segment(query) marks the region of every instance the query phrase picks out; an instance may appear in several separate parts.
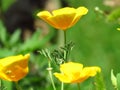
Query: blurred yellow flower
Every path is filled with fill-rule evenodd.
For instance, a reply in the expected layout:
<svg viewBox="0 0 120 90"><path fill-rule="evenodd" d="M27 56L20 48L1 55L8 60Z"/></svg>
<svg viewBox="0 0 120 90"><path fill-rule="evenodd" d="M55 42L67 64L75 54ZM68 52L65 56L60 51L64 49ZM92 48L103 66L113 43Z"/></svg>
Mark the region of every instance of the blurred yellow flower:
<svg viewBox="0 0 120 90"><path fill-rule="evenodd" d="M89 78L90 77L92 77L96 75L98 73L96 72L101 72L101 69L100 68L95 66L93 67L87 67L83 68L83 65L79 63L69 62L67 63L65 63L60 65L60 69L61 73L54 73L55 77L57 77L61 82L68 83L80 83Z"/></svg>
<svg viewBox="0 0 120 90"><path fill-rule="evenodd" d="M10 56L2 59L0 59L0 78L5 80L12 81L17 81L21 79L25 76L27 75L25 74L27 74L29 70L28 69L28 60L30 56L30 54L26 54L25 56L21 55L14 56Z"/></svg>
<svg viewBox="0 0 120 90"><path fill-rule="evenodd" d="M83 7L78 7L77 9L69 7L64 7L66 8L62 8L57 10L53 10L52 12L44 11L38 13L37 16L39 17L48 23L52 26L58 29L62 30L66 30L68 28L72 27L83 15L87 14L88 10L87 8Z"/></svg>

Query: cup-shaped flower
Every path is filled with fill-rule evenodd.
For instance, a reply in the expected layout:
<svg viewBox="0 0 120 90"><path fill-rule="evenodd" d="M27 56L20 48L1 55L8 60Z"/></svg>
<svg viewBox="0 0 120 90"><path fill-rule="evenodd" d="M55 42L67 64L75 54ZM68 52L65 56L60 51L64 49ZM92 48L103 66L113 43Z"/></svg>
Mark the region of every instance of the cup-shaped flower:
<svg viewBox="0 0 120 90"><path fill-rule="evenodd" d="M43 11L40 12L36 15L48 23L55 28L59 29L60 30L66 30L68 28L72 27L83 15L87 14L88 10L87 8L83 7L78 7L77 9L69 7L64 7L66 8L63 8L56 10L51 11L53 12Z"/></svg>
<svg viewBox="0 0 120 90"><path fill-rule="evenodd" d="M27 55L22 56L24 55L11 56L4 58L0 59L0 78L6 80L11 81L15 81L16 82L23 78L25 76L26 76L29 70L28 69L28 61L30 57L30 54L25 54Z"/></svg>
<svg viewBox="0 0 120 90"><path fill-rule="evenodd" d="M90 77L92 77L96 75L98 73L96 72L101 72L101 69L99 67L95 66L91 67L87 67L83 68L83 65L79 63L69 62L67 63L65 63L60 65L60 69L61 73L54 73L55 77L59 79L61 82L68 83L80 83L89 78Z"/></svg>

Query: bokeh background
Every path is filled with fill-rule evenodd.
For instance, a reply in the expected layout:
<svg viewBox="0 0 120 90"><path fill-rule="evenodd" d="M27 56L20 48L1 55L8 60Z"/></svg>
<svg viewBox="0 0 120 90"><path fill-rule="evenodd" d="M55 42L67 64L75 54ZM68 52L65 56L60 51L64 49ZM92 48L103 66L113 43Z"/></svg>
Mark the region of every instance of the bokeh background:
<svg viewBox="0 0 120 90"><path fill-rule="evenodd" d="M28 75L22 80L18 81L23 88L23 90L53 90L49 78L47 70L46 71L47 65L47 59L39 53L37 52L42 49L47 48L51 50L57 47L57 46L61 41L62 43L60 34L61 32L55 29L41 20L37 17L36 18L36 13L42 10L51 10L62 7L69 6L76 8L80 6L84 6L88 8L89 11L87 15L83 16L78 22L77 24L72 27L68 30L67 31L67 41L72 41L76 44L75 45L71 53L69 58L73 61L79 62L84 64L86 66L100 66L102 69L102 73L106 87L106 90L113 90L113 87L110 79L111 69L113 69L115 74L115 75L120 72L120 32L116 29L120 27L119 22L120 15L120 11L114 14L116 15L111 15L112 12L120 8L120 1L118 0L20 0L0 0L0 58L7 56L21 54L30 53L31 55L30 61L29 63L30 71ZM93 78L91 78L81 84L81 90L93 90ZM15 90L15 87L13 83L5 81L3 81L5 86L7 87L7 90ZM12 12L10 9L13 4L17 6L24 7L20 10L27 8L28 13L22 12L18 9L14 7ZM72 90L76 88L76 85L72 84L66 84L65 86L65 90ZM60 82L56 79L54 78L56 84L58 88L58 90L60 90ZM15 25L10 23L13 23L19 24L14 28L10 30L8 25L12 25L14 26ZM27 16L24 18L31 17L27 19L25 19L29 21L23 23L19 22L19 20L23 19L23 22L26 20L22 17L26 15ZM53 72L57 71L56 70L54 64L53 67ZM34 5L33 6L28 4L30 2L34 3ZM18 20L18 22L12 21L13 19ZM24 15L22 16L18 16L17 18L18 13L19 11L19 15ZM16 2L20 1L20 4L16 3ZM14 10L17 13L13 13ZM11 16L14 14L14 17ZM29 26L33 25L33 27ZM41 3L38 5L36 4Z"/></svg>

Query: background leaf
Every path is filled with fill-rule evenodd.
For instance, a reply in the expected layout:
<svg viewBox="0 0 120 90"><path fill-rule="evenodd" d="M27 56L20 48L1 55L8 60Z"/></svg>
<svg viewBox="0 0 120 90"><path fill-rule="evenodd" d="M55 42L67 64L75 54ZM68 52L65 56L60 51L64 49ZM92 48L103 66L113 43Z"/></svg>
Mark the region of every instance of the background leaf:
<svg viewBox="0 0 120 90"><path fill-rule="evenodd" d="M11 36L9 42L10 46L13 46L20 40L21 30L17 29L19 30L16 30Z"/></svg>
<svg viewBox="0 0 120 90"><path fill-rule="evenodd" d="M95 77L95 84L96 90L106 90L106 87L104 86L106 86L104 81L103 78L102 74L101 73L97 73L97 75Z"/></svg>
<svg viewBox="0 0 120 90"><path fill-rule="evenodd" d="M115 21L119 21L120 17L120 8L116 8L118 9L114 9L107 17L107 20L109 21L113 21L111 22Z"/></svg>
<svg viewBox="0 0 120 90"><path fill-rule="evenodd" d="M118 73L116 77L117 77L117 86L118 90L120 90L120 73Z"/></svg>
<svg viewBox="0 0 120 90"><path fill-rule="evenodd" d="M7 43L7 33L6 29L3 24L1 20L0 22L0 40L2 43L2 44L6 45Z"/></svg>

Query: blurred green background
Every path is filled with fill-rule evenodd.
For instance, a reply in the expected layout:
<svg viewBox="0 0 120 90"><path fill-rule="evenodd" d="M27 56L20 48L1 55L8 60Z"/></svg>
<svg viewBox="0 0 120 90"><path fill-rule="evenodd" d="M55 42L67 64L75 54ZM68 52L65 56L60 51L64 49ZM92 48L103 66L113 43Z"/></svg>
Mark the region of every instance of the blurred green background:
<svg viewBox="0 0 120 90"><path fill-rule="evenodd" d="M99 66L102 68L102 72L103 76L106 86L106 90L113 90L112 84L110 79L110 75L111 69L113 69L115 74L115 75L120 72L120 31L116 30L119 26L119 25L116 18L114 22L109 22L108 19L109 14L114 10L120 7L114 7L105 6L103 2L106 0L66 0L70 6L74 7L76 8L80 6L84 6L88 8L89 11L87 15L84 16L78 21L79 22L67 31L67 41L72 41L76 44L72 51L70 55L70 60L82 63L86 66ZM20 30L16 30L15 33L10 36L5 29L5 28L2 24L2 22L0 22L0 56L1 58L6 56L20 54L20 53L24 54L29 52L31 53L30 66L30 71L28 75L22 80L21 79L20 84L23 88L23 90L53 90L50 82L47 70L46 71L47 65L47 59L42 56L38 53L34 52L36 50L40 50L43 48L47 48L51 49L55 48L57 44L55 43L51 43L50 40L55 38L56 34L57 34L55 29L48 25L50 29L50 33L42 38L43 39L38 39L39 35L43 36L42 35L41 30L36 31L32 36L31 38L23 42L21 42L20 37ZM91 78L81 84L81 90L94 90L92 89L93 83L93 78ZM3 7L2 5L2 7L4 11L15 1L13 0L2 0ZM7 90L16 90L12 88L16 87L15 86L9 82L5 81L4 80L5 84L3 85L8 87ZM76 85L72 84L65 84L65 90L72 90L76 88ZM106 16L100 13L95 11L95 7L98 7L106 13ZM56 85L58 86L58 90L60 90L60 82L55 79ZM53 71L55 71L54 68ZM59 41L54 41L57 42Z"/></svg>

